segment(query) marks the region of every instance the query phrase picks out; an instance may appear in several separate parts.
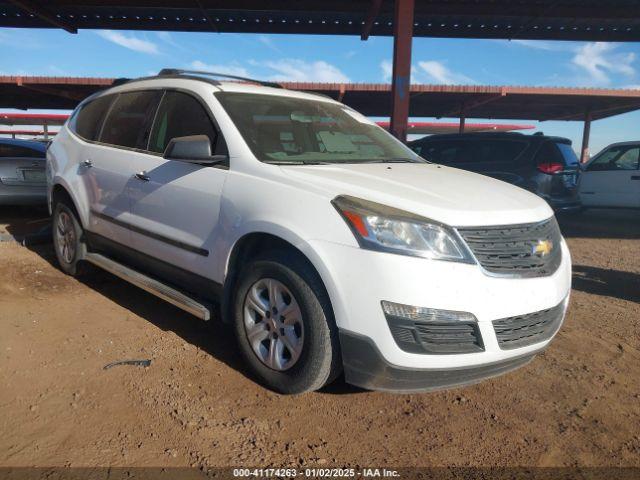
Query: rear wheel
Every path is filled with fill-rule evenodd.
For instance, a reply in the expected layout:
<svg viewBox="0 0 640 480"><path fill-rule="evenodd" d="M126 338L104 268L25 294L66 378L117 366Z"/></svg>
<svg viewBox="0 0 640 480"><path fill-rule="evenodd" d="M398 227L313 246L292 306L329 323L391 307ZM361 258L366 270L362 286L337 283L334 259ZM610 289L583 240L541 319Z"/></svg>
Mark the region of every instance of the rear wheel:
<svg viewBox="0 0 640 480"><path fill-rule="evenodd" d="M335 379L341 368L337 330L326 291L314 270L300 256L279 252L252 261L241 271L234 303L235 331L240 349L252 371L265 386L281 393L293 394L316 390Z"/></svg>
<svg viewBox="0 0 640 480"><path fill-rule="evenodd" d="M83 261L86 251L86 247L83 240L83 231L74 209L63 202L59 202L54 205L53 222L53 242L56 255L60 267L67 275L76 276L85 272L85 265Z"/></svg>

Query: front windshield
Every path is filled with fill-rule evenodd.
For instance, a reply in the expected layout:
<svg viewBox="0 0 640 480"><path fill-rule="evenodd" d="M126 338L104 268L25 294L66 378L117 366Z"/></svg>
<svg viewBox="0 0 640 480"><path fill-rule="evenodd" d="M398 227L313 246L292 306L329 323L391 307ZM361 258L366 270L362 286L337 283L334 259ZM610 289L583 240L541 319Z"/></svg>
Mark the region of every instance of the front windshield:
<svg viewBox="0 0 640 480"><path fill-rule="evenodd" d="M257 158L263 162L281 164L367 163L388 162L426 162L411 150L367 118L346 106L329 102L288 97L284 96L227 92L216 92L216 96Z"/></svg>

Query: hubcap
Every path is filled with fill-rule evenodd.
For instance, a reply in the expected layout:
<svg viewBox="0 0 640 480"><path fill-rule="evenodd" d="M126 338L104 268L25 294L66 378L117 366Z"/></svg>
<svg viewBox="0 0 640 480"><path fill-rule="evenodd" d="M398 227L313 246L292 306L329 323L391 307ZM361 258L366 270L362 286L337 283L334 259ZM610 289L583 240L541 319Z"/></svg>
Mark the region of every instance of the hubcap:
<svg viewBox="0 0 640 480"><path fill-rule="evenodd" d="M70 264L73 260L75 256L76 242L76 235L73 227L73 223L69 214L63 211L59 213L55 231L56 236L58 253L63 261Z"/></svg>
<svg viewBox="0 0 640 480"><path fill-rule="evenodd" d="M303 347L304 331L300 307L288 288L282 283L274 279L265 278L257 281L250 288L244 300L244 324L246 334L253 351L263 364L277 371L283 371L292 367L299 360Z"/></svg>

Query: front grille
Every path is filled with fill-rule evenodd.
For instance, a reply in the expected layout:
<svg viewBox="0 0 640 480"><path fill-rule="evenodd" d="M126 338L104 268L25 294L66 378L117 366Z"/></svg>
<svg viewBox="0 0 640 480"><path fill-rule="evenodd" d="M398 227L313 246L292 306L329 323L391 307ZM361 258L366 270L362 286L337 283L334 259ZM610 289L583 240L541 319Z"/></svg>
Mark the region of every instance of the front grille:
<svg viewBox="0 0 640 480"><path fill-rule="evenodd" d="M491 273L517 276L522 277L539 277L551 275L556 271L561 262L561 235L556 219L553 217L545 221L537 223L516 225L485 227L458 228L458 231L484 269ZM550 247L550 251L546 251L545 247Z"/></svg>
<svg viewBox="0 0 640 480"><path fill-rule="evenodd" d="M547 340L552 337L559 327L563 319L565 307L564 302L552 308L528 314L510 317L498 320L492 322L500 348L505 350L518 348L541 342Z"/></svg>

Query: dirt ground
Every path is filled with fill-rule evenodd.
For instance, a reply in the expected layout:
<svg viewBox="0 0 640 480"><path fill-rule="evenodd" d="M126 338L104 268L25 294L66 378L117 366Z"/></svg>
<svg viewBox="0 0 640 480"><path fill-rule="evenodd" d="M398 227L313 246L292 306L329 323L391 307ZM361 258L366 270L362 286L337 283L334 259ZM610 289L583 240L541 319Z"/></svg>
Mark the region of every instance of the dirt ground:
<svg viewBox="0 0 640 480"><path fill-rule="evenodd" d="M429 394L396 395L362 391L339 382L322 392L288 398L263 389L246 375L229 332L220 327L211 328L195 318L101 271L81 282L66 276L55 268L50 245L23 247L13 243L0 243L0 466L377 466L640 466L640 213L598 211L561 222L574 258L574 288L566 323L550 348L526 367L508 375L470 387ZM121 366L102 370L110 361L151 358L151 367Z"/></svg>

